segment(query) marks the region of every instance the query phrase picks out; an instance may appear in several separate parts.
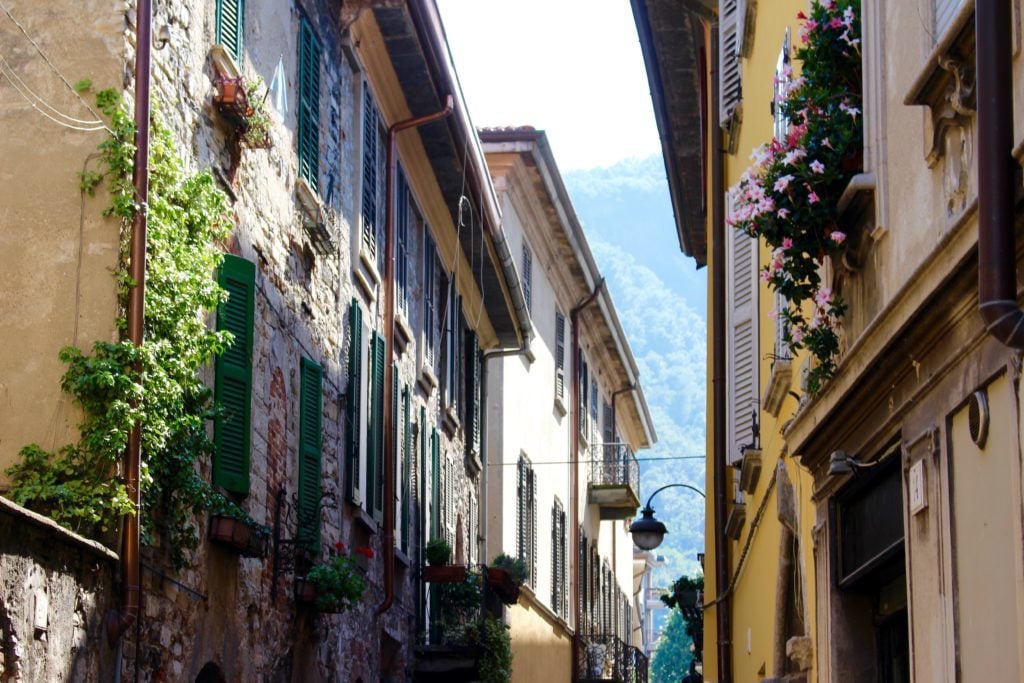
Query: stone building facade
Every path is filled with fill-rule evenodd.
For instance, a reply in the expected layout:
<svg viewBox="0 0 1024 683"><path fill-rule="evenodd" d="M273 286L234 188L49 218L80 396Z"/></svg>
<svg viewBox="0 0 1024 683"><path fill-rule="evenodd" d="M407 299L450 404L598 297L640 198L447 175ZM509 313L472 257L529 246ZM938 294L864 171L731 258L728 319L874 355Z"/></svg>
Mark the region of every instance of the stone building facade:
<svg viewBox="0 0 1024 683"><path fill-rule="evenodd" d="M483 350L523 346L530 327L516 268L506 251L497 202L449 57L433 1L246 3L236 0L176 0L158 4L152 24L170 38L153 52L153 96L189 167L210 168L230 200L234 223L220 277L232 296L212 324L225 325L247 343L248 393L232 399L222 358L206 377L218 396L247 415L236 451L242 469L225 478L228 461L199 463L200 471L270 531L264 556L241 556L210 540L205 513L194 521L202 531L190 568L174 572L160 547L142 548L142 612L121 643L118 663L100 655L88 671L112 666L147 680L405 680L415 676L415 646L425 638L421 569L427 535L446 535L461 562L482 561L481 510L483 446L479 382ZM30 170L1 195L25 241L77 245L78 263L62 248L35 273L25 272L21 246L0 258L14 285L0 306L4 338L24 339L0 369L13 409L4 415L0 465L9 466L24 443L49 437L64 444L78 419L68 399L59 395L59 347L115 337L116 293L109 271L117 264L119 225L99 217L102 200L80 199L71 183L101 134L62 130L56 138L25 104L3 114L9 133L0 147ZM26 31L61 69L88 68L97 88L119 85L133 91L134 7L95 2L12 7ZM339 543L357 557L368 586L358 607L340 615L323 615L295 603L292 581L312 565L329 557ZM266 147L241 145L235 123L212 104L220 80L240 77L243 86L262 76L248 97L265 97L272 121ZM454 106L445 119L395 134L394 222L396 316L392 359L386 360L385 257L389 126L445 109L447 99ZM44 208L34 199L35 173L44 158L51 162L46 177L63 174L55 204ZM38 74L44 67L26 46L12 68ZM394 362L394 402L383 401L384 366ZM65 40L84 46L88 59L76 62L61 48ZM385 414L395 426L394 451L383 453ZM37 91L55 97L71 97L56 80ZM32 405L60 406L56 416L33 413ZM384 529L384 516L394 501L394 529ZM213 430L218 444L229 443L223 423ZM42 315L18 317L31 303ZM3 673L15 671L12 656L5 656ZM18 591L4 585L5 602Z"/></svg>

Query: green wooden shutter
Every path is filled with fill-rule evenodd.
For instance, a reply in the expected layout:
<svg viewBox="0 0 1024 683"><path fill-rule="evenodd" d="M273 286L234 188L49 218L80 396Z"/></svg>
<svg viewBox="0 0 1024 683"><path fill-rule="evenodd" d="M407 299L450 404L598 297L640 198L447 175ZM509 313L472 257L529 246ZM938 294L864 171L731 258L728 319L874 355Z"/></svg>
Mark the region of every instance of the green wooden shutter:
<svg viewBox="0 0 1024 683"><path fill-rule="evenodd" d="M434 427L431 433L431 525L430 534L432 540L440 537L441 478L440 447L438 430Z"/></svg>
<svg viewBox="0 0 1024 683"><path fill-rule="evenodd" d="M216 42L222 45L240 67L241 67L244 36L244 0L216 0Z"/></svg>
<svg viewBox="0 0 1024 683"><path fill-rule="evenodd" d="M565 348L565 317L561 313L556 311L556 318L555 322L556 330L555 359L556 366L555 383L555 394L557 398L564 400Z"/></svg>
<svg viewBox="0 0 1024 683"><path fill-rule="evenodd" d="M320 543L319 522L319 511L321 495L322 396L322 368L316 363L303 357L301 366L299 437L299 477L298 500L299 541L310 550L317 551Z"/></svg>
<svg viewBox="0 0 1024 683"><path fill-rule="evenodd" d="M311 25L304 17L300 25L298 78L299 82L298 137L299 177L307 182L314 192L318 192L319 182L319 140L320 118L320 71L321 49Z"/></svg>
<svg viewBox="0 0 1024 683"><path fill-rule="evenodd" d="M248 494L249 487L251 420L252 364L255 266L252 262L227 253L219 271L218 282L228 293L228 299L218 307L217 329L230 331L234 338L232 344L215 360L215 384L214 397L223 412L214 422L213 483L233 493Z"/></svg>
<svg viewBox="0 0 1024 683"><path fill-rule="evenodd" d="M466 335L465 361L466 365L466 381L465 434L467 451L474 457L479 457L481 452L481 362L477 335L470 330Z"/></svg>
<svg viewBox="0 0 1024 683"><path fill-rule="evenodd" d="M401 549L407 553L409 546L410 489L410 462L411 458L410 427L410 387L405 387L402 393L403 397L402 404L403 423L401 456L402 460L401 474L402 480L401 488L402 498L400 527L402 540Z"/></svg>
<svg viewBox="0 0 1024 683"><path fill-rule="evenodd" d="M347 428L346 459L346 492L349 500L356 503L359 489L360 465L360 422L361 418L362 338L362 311L357 300L353 298L350 310L350 334L349 363L346 417Z"/></svg>
<svg viewBox="0 0 1024 683"><path fill-rule="evenodd" d="M372 511L378 516L382 514L383 492L383 467L385 455L383 451L383 430L385 355L385 338L375 331L371 343L371 386L372 390L370 432L368 455L368 472L371 476L367 488L367 510Z"/></svg>

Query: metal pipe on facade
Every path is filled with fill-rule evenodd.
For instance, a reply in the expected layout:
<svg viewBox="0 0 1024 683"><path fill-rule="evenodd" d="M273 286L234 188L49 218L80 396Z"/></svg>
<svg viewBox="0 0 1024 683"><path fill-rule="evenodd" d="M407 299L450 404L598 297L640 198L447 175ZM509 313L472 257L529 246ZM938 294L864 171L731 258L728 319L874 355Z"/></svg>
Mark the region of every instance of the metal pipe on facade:
<svg viewBox="0 0 1024 683"><path fill-rule="evenodd" d="M616 404L618 396L623 393L635 391L638 387L637 383L634 381L627 386L613 392L611 398L611 422L614 429L617 424L617 409Z"/></svg>
<svg viewBox="0 0 1024 683"><path fill-rule="evenodd" d="M579 363L579 351L580 341L578 320L581 312L596 300L604 286L606 280L602 277L588 296L570 311L572 372L571 377L571 389L572 417L570 426L571 434L571 533L575 560L578 564L580 551L579 546L580 535L579 526L579 434L581 417L580 410L579 381L580 370ZM579 676L579 664L578 660L581 617L582 609L579 592L579 572L575 571L571 577L571 598L575 611L572 666L574 682Z"/></svg>
<svg viewBox="0 0 1024 683"><path fill-rule="evenodd" d="M731 636L729 599L723 595L729 583L729 557L725 527L727 510L726 433L726 308L725 304L726 286L724 199L724 164L720 115L718 106L720 57L718 45L718 23L711 24L711 72L710 76L711 90L710 104L712 211L711 220L712 240L712 318L713 362L712 366L713 463L715 564L716 595L724 599L716 604L718 680L724 683L731 683Z"/></svg>
<svg viewBox="0 0 1024 683"><path fill-rule="evenodd" d="M384 484L382 552L383 558L384 599L378 609L378 614L387 611L394 602L394 575L395 469L394 416L393 412L394 390L394 365L395 287L394 190L397 162L396 137L399 132L418 127L444 119L452 112L454 104L453 95L447 95L445 109L434 113L397 122L389 127L387 135L385 195L385 303L384 331L385 335L385 360L383 398Z"/></svg>
<svg viewBox="0 0 1024 683"><path fill-rule="evenodd" d="M136 147L133 170L134 199L136 208L132 221L129 250L129 274L134 283L128 294L127 318L129 339L136 348L143 343L145 295L146 245L149 173L148 166L150 106L151 38L152 9L150 0L137 0L136 15L135 96L134 106L135 136ZM121 609L109 611L104 622L110 645L116 644L138 617L140 602L139 514L140 509L141 425L136 421L130 433L124 459L126 492L133 505L135 511L124 515L120 569L122 588ZM141 381L141 364L134 367L137 379Z"/></svg>
<svg viewBox="0 0 1024 683"><path fill-rule="evenodd" d="M1013 156L1012 22L1010 3L1005 0L994 0L975 3L978 140L978 206L979 222L978 247L979 311L989 334L1010 348L1024 349L1024 314L1017 302L1015 226L1015 191L1018 166Z"/></svg>

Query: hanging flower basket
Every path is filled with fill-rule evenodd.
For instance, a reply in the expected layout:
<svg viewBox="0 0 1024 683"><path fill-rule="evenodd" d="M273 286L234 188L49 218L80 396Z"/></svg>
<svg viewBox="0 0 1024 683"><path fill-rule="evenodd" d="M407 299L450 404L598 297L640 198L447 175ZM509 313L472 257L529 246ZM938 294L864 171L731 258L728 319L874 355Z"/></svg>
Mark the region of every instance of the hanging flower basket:
<svg viewBox="0 0 1024 683"><path fill-rule="evenodd" d="M465 565L429 565L423 568L423 578L425 582L434 583L460 583L465 581L467 569Z"/></svg>
<svg viewBox="0 0 1024 683"><path fill-rule="evenodd" d="M210 516L210 540L235 552L240 553L248 549L251 537L251 529L245 520L229 516L214 515Z"/></svg>

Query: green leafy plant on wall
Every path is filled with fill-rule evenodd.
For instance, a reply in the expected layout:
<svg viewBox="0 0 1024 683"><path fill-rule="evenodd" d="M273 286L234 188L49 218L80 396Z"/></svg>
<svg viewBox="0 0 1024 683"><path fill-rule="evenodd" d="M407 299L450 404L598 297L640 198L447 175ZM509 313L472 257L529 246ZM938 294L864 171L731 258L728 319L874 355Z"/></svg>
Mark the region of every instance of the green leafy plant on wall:
<svg viewBox="0 0 1024 683"><path fill-rule="evenodd" d="M849 246L848 236L838 224L838 202L851 177L862 168L860 0L815 0L809 17L801 11L803 45L795 53L803 68L800 77L791 80L788 64L780 77L783 99L780 105L790 125L786 134L753 151L753 163L730 193L734 207L727 222L747 236L764 239L773 254L761 273L762 280L785 297L787 303L774 313L787 324L784 329L785 341L791 350L808 349L816 361L808 376L808 392L815 395L836 370L839 352L839 332L846 307L841 298L822 282L820 268L826 256L840 258Z"/></svg>
<svg viewBox="0 0 1024 683"><path fill-rule="evenodd" d="M366 584L356 559L344 554L345 548L341 542L334 544L335 551L330 559L324 563L316 565L307 572L306 579L316 586L316 609L321 612L339 612L351 609L357 605L365 589Z"/></svg>
<svg viewBox="0 0 1024 683"><path fill-rule="evenodd" d="M7 471L12 479L11 497L20 504L43 513L78 532L93 536L116 528L122 515L134 511L123 484L115 475L133 423L138 420L142 426L141 525L144 542L165 541L173 564L186 566L190 552L198 543L195 515L208 510L252 521L237 505L214 490L197 472L196 462L213 454L206 423L216 415L211 392L199 379L199 370L233 341L229 333L210 330L205 319L227 296L212 276L223 257L216 245L232 228L227 199L209 172L187 172L171 133L155 112L151 126L144 344L136 349L125 337L127 324L124 313L127 295L133 284L128 274L129 225L137 208L133 191L134 122L119 94L111 89L97 93L97 103L111 122L112 135L100 144L101 170L81 174L81 191L91 194L105 181L112 201L104 214L121 221L120 264L115 274L121 299L117 327L123 337L119 342L96 341L89 353L73 347L63 348L59 358L68 366L60 384L82 409L79 441L51 452L33 444L21 450L22 460Z"/></svg>

